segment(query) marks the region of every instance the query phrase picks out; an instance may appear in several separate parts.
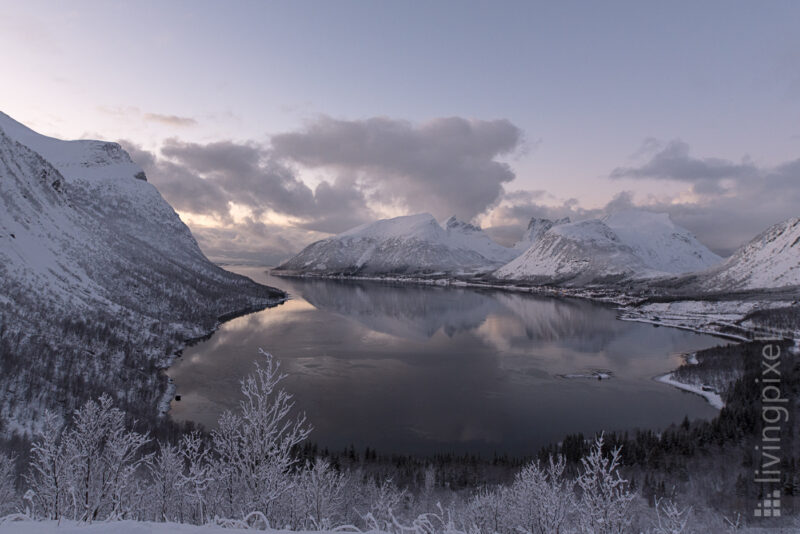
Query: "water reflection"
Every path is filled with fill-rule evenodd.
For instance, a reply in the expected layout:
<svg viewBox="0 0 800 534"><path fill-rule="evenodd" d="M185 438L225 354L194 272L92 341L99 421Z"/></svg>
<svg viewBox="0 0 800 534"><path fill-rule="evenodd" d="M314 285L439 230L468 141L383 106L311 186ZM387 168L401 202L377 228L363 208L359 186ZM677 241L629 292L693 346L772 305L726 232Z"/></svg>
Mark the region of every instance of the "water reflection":
<svg viewBox="0 0 800 534"><path fill-rule="evenodd" d="M710 417L716 412L699 398L654 383L650 378L676 365L675 353L715 345L718 339L677 330L617 321L615 309L584 301L542 298L516 293L375 283L270 278L258 270L242 269L243 274L289 291L293 298L282 306L228 322L209 341L186 351L185 358L170 370L183 400L173 403L173 416L213 425L221 411L238 403L238 379L250 372L259 346L275 354L290 375L285 384L316 428L311 439L337 449L351 444L389 451L427 453L440 450L527 453L570 432L641 427L658 428L684 417ZM614 371L611 381L565 380L558 375L600 368Z"/></svg>

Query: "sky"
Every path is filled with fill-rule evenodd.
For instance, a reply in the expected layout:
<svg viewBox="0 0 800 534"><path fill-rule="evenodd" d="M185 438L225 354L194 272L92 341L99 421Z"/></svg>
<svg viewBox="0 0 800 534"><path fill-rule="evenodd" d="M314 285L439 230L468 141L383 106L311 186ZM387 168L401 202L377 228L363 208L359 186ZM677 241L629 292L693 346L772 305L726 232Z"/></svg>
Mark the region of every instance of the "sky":
<svg viewBox="0 0 800 534"><path fill-rule="evenodd" d="M498 241L508 246L521 236L531 216L585 218L632 207L667 212L713 250L725 256L770 225L800 213L800 3L791 1L615 2L477 2L273 1L197 2L0 1L0 48L3 58L0 110L42 133L62 138L97 138L121 142L195 234L207 255L220 260L276 263L315 240L379 218L428 211L442 221L451 215L480 224Z"/></svg>

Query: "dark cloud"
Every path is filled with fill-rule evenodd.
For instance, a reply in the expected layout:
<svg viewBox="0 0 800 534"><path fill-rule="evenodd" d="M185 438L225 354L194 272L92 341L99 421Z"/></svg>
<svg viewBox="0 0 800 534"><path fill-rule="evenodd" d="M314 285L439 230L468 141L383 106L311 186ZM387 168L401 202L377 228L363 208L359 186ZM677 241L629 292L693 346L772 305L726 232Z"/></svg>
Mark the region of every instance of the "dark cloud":
<svg viewBox="0 0 800 534"><path fill-rule="evenodd" d="M554 197L545 191L528 191L520 190L506 193L497 207L488 216L485 231L498 242L507 246L511 246L522 238L529 222L532 217L545 218L553 220L565 217L575 220L599 216L603 210L588 210L580 207L577 199L570 199L560 202Z"/></svg>
<svg viewBox="0 0 800 534"><path fill-rule="evenodd" d="M175 127L188 127L197 125L197 121L193 118L189 117L184 117L173 115L168 115L153 113L144 113L143 118L148 121L160 123Z"/></svg>
<svg viewBox="0 0 800 534"><path fill-rule="evenodd" d="M800 158L771 169L758 169L755 176L738 180L726 194L701 198L698 202L688 203L663 203L660 208L670 213L675 221L693 231L698 238L720 254L727 255L744 243L771 225L791 217L800 216Z"/></svg>
<svg viewBox="0 0 800 534"><path fill-rule="evenodd" d="M160 152L188 171L224 189L230 200L246 206L258 213L268 209L284 214L303 217L315 216L316 206L314 195L310 188L297 178L292 170L274 160L266 149L254 144L245 144L228 141L205 144L185 143L173 139L166 142Z"/></svg>
<svg viewBox="0 0 800 534"><path fill-rule="evenodd" d="M205 254L211 259L218 262L250 263L258 265L277 265L294 255L306 244L321 238L320 234L296 228L267 224L248 217L234 226L218 227L194 227L192 231Z"/></svg>
<svg viewBox="0 0 800 534"><path fill-rule="evenodd" d="M143 168L149 181L155 185L161 193L175 209L197 214L210 215L224 220L229 218L229 202L231 198L227 192L215 182L203 179L186 167L167 160L157 158L156 155L128 141L121 141L122 146L127 150L133 160Z"/></svg>
<svg viewBox="0 0 800 534"><path fill-rule="evenodd" d="M693 184L694 193L705 195L716 195L726 191L723 180L739 180L757 176L758 169L747 160L737 163L718 158L695 158L690 155L690 146L681 140L672 140L664 146L654 139L648 137L635 156L640 156L651 153L650 159L639 167L618 167L611 172L610 178L662 179L686 182Z"/></svg>
<svg viewBox="0 0 800 534"><path fill-rule="evenodd" d="M800 160L790 161L772 168L760 167L745 159L738 163L719 158L698 158L691 156L689 145L681 141L672 141L665 146L649 138L645 143L653 155L640 167L616 168L611 174L611 178L668 179L689 183L697 200L689 202L674 199L647 204L653 209L669 212L675 222L693 231L701 241L720 254L728 254L772 224L800 214Z"/></svg>
<svg viewBox="0 0 800 534"><path fill-rule="evenodd" d="M367 201L363 192L356 188L352 182L340 177L335 180L332 184L326 181L321 182L314 191L315 200L318 211L315 218L298 225L310 230L332 233L339 233L376 218L375 214L367 207Z"/></svg>
<svg viewBox="0 0 800 534"><path fill-rule="evenodd" d="M378 118L355 121L338 120L324 116L309 124L303 131L279 134L272 137L272 146L277 157L310 168L328 169L357 182L370 200L402 206L411 212L428 211L441 218L454 214L466 220L484 212L498 200L503 191L503 184L513 180L515 175L507 164L497 161L496 157L512 153L521 144L522 132L507 120L481 121L458 118L443 118L416 125L406 121Z"/></svg>
<svg viewBox="0 0 800 534"><path fill-rule="evenodd" d="M161 146L161 158L129 142L122 142L135 161L142 165L149 179L176 209L202 215L211 215L226 223L231 221L231 203L248 207L257 217L268 210L297 219L297 226L306 230L337 233L375 218L375 214L368 208L365 196L354 184L343 179L321 182L313 191L297 177L292 169L277 161L269 150L254 143L240 143L225 141L206 144L186 143L170 138Z"/></svg>

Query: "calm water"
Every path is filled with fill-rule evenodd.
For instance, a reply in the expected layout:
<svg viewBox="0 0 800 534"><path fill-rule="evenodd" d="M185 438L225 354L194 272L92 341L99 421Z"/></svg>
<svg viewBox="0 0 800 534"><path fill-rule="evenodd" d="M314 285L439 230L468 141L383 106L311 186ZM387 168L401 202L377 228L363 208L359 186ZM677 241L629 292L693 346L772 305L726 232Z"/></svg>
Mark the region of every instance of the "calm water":
<svg viewBox="0 0 800 534"><path fill-rule="evenodd" d="M182 401L172 403L173 418L194 420L212 428L222 410L238 406L240 378L253 370L259 346L279 359L289 376L283 383L314 426L311 440L337 450L351 444L387 452L428 453L439 451L527 454L572 432L662 427L689 418L712 418L716 412L702 398L656 383L650 378L678 366L680 353L724 343L719 339L678 330L616 320L614 308L579 300L544 298L507 292L395 285L376 283L285 279L268 276L261 268L231 269L289 292L292 299L283 305L225 323L209 341L187 349L168 374L175 380ZM567 374L583 374L600 369L613 372L611 380L563 378Z"/></svg>

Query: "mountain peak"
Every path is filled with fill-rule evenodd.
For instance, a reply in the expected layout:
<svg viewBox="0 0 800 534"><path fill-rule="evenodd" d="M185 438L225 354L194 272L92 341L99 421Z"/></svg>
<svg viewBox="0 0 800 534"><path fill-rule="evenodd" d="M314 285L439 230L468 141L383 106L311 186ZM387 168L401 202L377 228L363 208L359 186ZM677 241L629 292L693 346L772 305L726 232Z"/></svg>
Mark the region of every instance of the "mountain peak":
<svg viewBox="0 0 800 534"><path fill-rule="evenodd" d="M464 231L474 232L478 232L482 231L481 227L470 223L459 220L454 214L446 221L445 226L446 230L454 229L458 229Z"/></svg>
<svg viewBox="0 0 800 534"><path fill-rule="evenodd" d="M494 242L478 227L451 217L442 228L432 215L425 213L385 219L362 225L340 234L312 244L280 266L280 270L321 274L376 275L393 274L458 273L487 272L515 257L517 253Z"/></svg>
<svg viewBox="0 0 800 534"><path fill-rule="evenodd" d="M542 236L546 232L555 226L570 223L570 217L565 217L554 221L546 218L532 217L529 222L525 234L521 240L514 244L514 248L518 250L526 250Z"/></svg>
<svg viewBox="0 0 800 534"><path fill-rule="evenodd" d="M800 285L800 218L794 217L773 225L744 245L722 264L699 275L700 285L705 289L715 291L775 288Z"/></svg>
<svg viewBox="0 0 800 534"><path fill-rule="evenodd" d="M579 284L636 278L643 278L673 273L677 274L705 269L721 260L685 230L674 224L667 215L639 210L626 210L602 218L555 224L548 220L536 220L529 230L532 243L525 253L497 271L496 275L501 278L540 280L544 283L562 283Z"/></svg>

